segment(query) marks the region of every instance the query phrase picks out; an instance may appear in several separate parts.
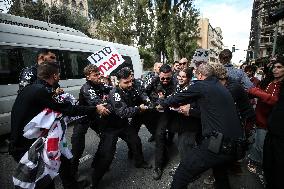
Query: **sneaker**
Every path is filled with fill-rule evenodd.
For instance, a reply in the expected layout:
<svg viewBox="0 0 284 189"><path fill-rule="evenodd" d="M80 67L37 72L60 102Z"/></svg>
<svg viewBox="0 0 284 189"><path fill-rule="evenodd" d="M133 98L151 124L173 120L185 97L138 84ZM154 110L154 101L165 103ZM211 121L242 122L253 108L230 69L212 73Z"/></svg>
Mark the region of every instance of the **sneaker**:
<svg viewBox="0 0 284 189"><path fill-rule="evenodd" d="M214 176L209 176L203 180L204 184L211 185L213 185L215 181L215 180Z"/></svg>

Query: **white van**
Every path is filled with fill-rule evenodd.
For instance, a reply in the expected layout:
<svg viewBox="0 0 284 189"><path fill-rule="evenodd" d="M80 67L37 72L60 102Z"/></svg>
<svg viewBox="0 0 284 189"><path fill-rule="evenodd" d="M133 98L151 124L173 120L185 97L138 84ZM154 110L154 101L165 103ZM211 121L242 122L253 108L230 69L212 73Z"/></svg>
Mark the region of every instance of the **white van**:
<svg viewBox="0 0 284 189"><path fill-rule="evenodd" d="M37 54L40 49L52 49L55 53L60 64L61 70L61 77L60 86L67 92L72 94L76 97L78 97L79 91L80 88L85 81L83 73L84 68L88 63L87 57L106 46L110 42L89 38L82 33L74 29L16 16L0 13L0 136L10 132L10 112L18 91L18 79L19 74L23 68L35 64ZM136 79L142 75L142 65L139 54L138 49L134 47L115 43L112 44L124 58L125 62L114 71L115 72L123 66L128 66L133 67Z"/></svg>

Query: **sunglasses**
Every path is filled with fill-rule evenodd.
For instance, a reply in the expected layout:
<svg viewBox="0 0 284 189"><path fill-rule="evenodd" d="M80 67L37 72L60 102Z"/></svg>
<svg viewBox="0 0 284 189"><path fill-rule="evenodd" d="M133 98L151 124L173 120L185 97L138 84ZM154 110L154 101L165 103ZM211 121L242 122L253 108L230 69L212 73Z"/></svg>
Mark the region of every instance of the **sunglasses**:
<svg viewBox="0 0 284 189"><path fill-rule="evenodd" d="M184 63L179 63L179 65L186 65L188 63L186 62L182 62Z"/></svg>
<svg viewBox="0 0 284 189"><path fill-rule="evenodd" d="M168 81L172 79L169 77L163 77L159 79L162 81L167 80Z"/></svg>

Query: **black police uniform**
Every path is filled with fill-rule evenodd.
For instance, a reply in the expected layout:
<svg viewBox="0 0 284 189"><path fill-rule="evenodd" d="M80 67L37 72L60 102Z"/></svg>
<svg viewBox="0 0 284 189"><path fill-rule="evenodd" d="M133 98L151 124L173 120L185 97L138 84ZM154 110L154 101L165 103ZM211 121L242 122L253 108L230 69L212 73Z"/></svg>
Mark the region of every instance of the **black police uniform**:
<svg viewBox="0 0 284 189"><path fill-rule="evenodd" d="M93 117L86 117L82 118L77 122L78 124L73 127L73 133L71 138L72 148L72 152L73 156L72 161L72 167L74 174L76 174L78 169L79 161L84 151L85 147L85 134L86 134L89 127L91 128L99 134L99 129L104 126L106 121L97 114L94 114ZM106 103L106 98L109 93L111 89L111 87L103 85L104 84L95 84L91 81L87 81L81 88L80 90L79 97L79 105L88 106L95 106L101 104Z"/></svg>
<svg viewBox="0 0 284 189"><path fill-rule="evenodd" d="M173 132L177 132L178 134L178 143L177 145L181 159L183 159L188 151L192 148L193 148L197 139L196 137L201 131L201 125L200 114L196 115L189 114L191 115L188 116L179 113L176 113L176 124L171 125L175 128L172 128ZM189 85L182 87L178 84L175 95L184 91L188 90ZM190 108L189 112L192 113L196 108L198 112L199 113L200 113L198 107L195 102L194 102L190 104Z"/></svg>
<svg viewBox="0 0 284 189"><path fill-rule="evenodd" d="M245 131L245 135L249 142L249 137L251 137L253 133L252 132L252 126L254 125L256 117L255 112L250 102L249 103L249 98L247 93L242 86L238 81L233 79L229 77L226 82L225 85L225 86L230 92L235 102L236 106L238 112L240 117L241 123L243 126Z"/></svg>
<svg viewBox="0 0 284 189"><path fill-rule="evenodd" d="M235 107L233 98L227 89L214 77L209 77L202 81L198 81L193 85L190 86L187 91L180 93L161 102L162 107L174 106L178 106L181 104L187 104L196 101L200 108L201 115L202 131L204 138L200 145L197 146L188 152L186 156L181 162L175 173L171 187L173 189L183 189L187 187L188 183L192 182L196 176L209 169L209 168L213 168L213 174L216 180L215 184L217 188L230 188L230 186L227 175L227 164L231 163L235 160L236 154L233 148L229 148L227 144L232 145L234 141L242 137L243 133L240 125L240 121ZM212 148L209 147L209 143L213 141L214 142L215 137L213 136L215 132L222 133L224 137L223 141L219 147L221 148L220 152L212 152ZM226 151L224 150L228 147Z"/></svg>
<svg viewBox="0 0 284 189"><path fill-rule="evenodd" d="M18 93L21 92L24 87L33 83L37 80L37 70L38 64L35 64L35 65L28 67L24 68L21 72L19 76L19 88ZM58 83L51 87L54 89L58 88L59 87L60 87Z"/></svg>
<svg viewBox="0 0 284 189"><path fill-rule="evenodd" d="M144 79L144 86L145 88L150 84L152 83L152 80L156 78L157 76L158 78L158 74L152 71L153 72L149 72Z"/></svg>
<svg viewBox="0 0 284 189"><path fill-rule="evenodd" d="M22 70L19 76L19 91L20 91L26 86L30 84L31 84L37 80L37 67L38 65L37 64L30 67L27 67Z"/></svg>
<svg viewBox="0 0 284 189"><path fill-rule="evenodd" d="M141 141L137 133L134 128L130 127L128 118L130 118L134 116L140 112L140 108L136 106L129 92L118 87L111 90L108 99L112 107L112 113L106 118L109 120L108 125L101 129L100 141L97 152L96 152L92 166L94 170L92 177L93 186L96 187L103 176L108 169L113 159L116 149L116 144L119 137L128 143L133 155L135 162L135 167L150 168L144 161L142 150L142 146Z"/></svg>
<svg viewBox="0 0 284 189"><path fill-rule="evenodd" d="M167 138L166 140L167 129L170 128L170 125L173 124L174 118L176 114L176 112L167 109L163 112L157 112L155 113L156 119L158 123L155 130L155 139L156 143L155 150L155 172L154 179L160 179L163 165L166 163L167 157L166 146ZM176 87L175 82L172 78L170 81L167 85L163 85L160 81L160 80L159 76L153 79L153 81L146 87L145 91L146 93L149 97L152 103L155 105L158 103L159 99L158 92L162 92L166 98L174 93ZM171 132L172 136L175 134Z"/></svg>
<svg viewBox="0 0 284 189"><path fill-rule="evenodd" d="M155 130L154 131L154 126L155 126L157 122L155 118L152 113L153 111L153 105L150 100L150 99L145 92L145 89L142 81L137 79L134 79L132 89L129 91L128 92L131 97L132 95L132 100L134 104L134 106L138 106L141 104L143 104L149 107L149 110L142 113L138 114L133 117L132 118L130 123L132 128L133 127L134 127L138 133L142 124L145 124L146 127L151 134L153 134Z"/></svg>
<svg viewBox="0 0 284 189"><path fill-rule="evenodd" d="M13 158L18 162L24 154L29 148L36 139L28 139L23 136L23 129L28 122L30 121L45 108L49 108L56 111L63 113L65 115L71 115L69 116L92 114L97 109L94 107L74 106L69 103L57 103L53 98L52 87L46 82L42 80L37 80L35 83L27 86L19 93L16 99L11 112L11 131L9 151ZM64 188L78 188L76 183L74 179L70 173L70 161L62 155L60 160L62 161L59 172ZM55 186L51 186L48 188L52 188Z"/></svg>

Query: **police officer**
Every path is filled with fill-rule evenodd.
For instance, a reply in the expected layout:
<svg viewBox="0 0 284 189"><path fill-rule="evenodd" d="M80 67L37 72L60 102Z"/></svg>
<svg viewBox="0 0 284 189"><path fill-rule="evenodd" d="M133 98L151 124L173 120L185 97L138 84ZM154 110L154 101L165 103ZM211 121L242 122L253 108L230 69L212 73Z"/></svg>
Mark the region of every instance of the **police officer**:
<svg viewBox="0 0 284 189"><path fill-rule="evenodd" d="M32 84L25 87L18 95L12 108L11 115L11 132L10 141L9 152L18 163L24 154L29 148L36 139L28 139L23 136L23 129L28 122L30 121L45 108L49 108L56 111L63 113L64 115L68 115L72 116L79 115L93 114L97 109L96 107L76 106L71 105L71 103L57 103L53 98L54 93L50 90L52 86L58 83L60 77L59 68L58 64L54 63L45 63L38 65L37 75L38 80ZM76 189L79 187L70 173L70 161L62 155L61 157L61 164L59 172L64 188L72 188ZM47 188L55 188L53 183Z"/></svg>
<svg viewBox="0 0 284 189"><path fill-rule="evenodd" d="M132 87L133 83L131 72L128 68L123 68L116 74L119 81L118 86L111 90L109 96L109 102L112 107L112 113L108 117L109 123L102 129L99 146L94 159L92 166L94 169L92 176L92 180L93 188L96 188L99 182L102 178L105 173L108 169L113 159L116 149L116 144L119 137L125 141L129 144L134 158L136 168L143 168L148 169L152 166L145 162L142 151L142 146L141 141L134 127L130 127L128 118L130 118L146 110L145 105L135 106L130 91Z"/></svg>
<svg viewBox="0 0 284 189"><path fill-rule="evenodd" d="M153 178L156 180L160 179L162 175L162 169L167 160L166 145L167 140L166 139L166 132L170 125L174 119L175 112L166 109L163 113L157 112L152 114L155 114L158 124L156 125L155 134L156 145L155 148L155 166ZM176 88L175 82L172 78L172 71L170 66L166 64L163 64L160 69L159 77L156 78L146 87L145 92L149 97L152 103L157 104L160 99L166 98L171 95L175 92L175 86ZM168 139L171 140L173 139Z"/></svg>
<svg viewBox="0 0 284 189"><path fill-rule="evenodd" d="M75 176L78 170L79 160L83 153L85 146L85 135L89 127L90 127L99 134L99 127L103 127L105 120L100 116L107 116L110 112L105 105L107 96L111 88L102 84L100 78L100 72L97 66L92 64L88 64L84 69L84 74L86 77L86 83L81 87L79 95L79 105L88 106L96 106L98 114L92 117L87 117L81 118L78 122L78 126L73 127L73 133L71 138L73 159L72 157L72 170Z"/></svg>
<svg viewBox="0 0 284 189"><path fill-rule="evenodd" d="M161 66L164 64L160 62L155 62L153 67L153 71L148 73L146 77L145 78L145 82L144 80L145 84L145 88L146 87L151 83L154 78L158 77L160 71L159 71Z"/></svg>
<svg viewBox="0 0 284 189"><path fill-rule="evenodd" d="M194 103L183 105L175 109L178 113L176 116L177 124L173 125L174 126L174 130L178 132L178 148L181 159L186 155L187 151L188 151L195 145L196 137L197 133L198 135L201 128L200 115L192 115L194 110L199 112L199 108L195 105L197 104L193 102ZM178 79L178 85L176 91L176 93L180 93L187 90L189 86L194 84L191 80L193 75L192 70L191 68L186 68L180 71L179 72L177 77Z"/></svg>
<svg viewBox="0 0 284 189"><path fill-rule="evenodd" d="M21 72L19 76L19 92L26 86L33 83L33 82L37 80L37 67L44 62L52 63L56 62L56 57L54 53L49 50L45 49L42 49L38 54L37 59L37 63L34 65L33 66L24 68Z"/></svg>
<svg viewBox="0 0 284 189"><path fill-rule="evenodd" d="M215 184L217 188L230 188L227 173L227 164L231 163L236 159L238 140L243 134L232 96L229 92L213 75L214 72L212 67L207 64L201 64L197 69L195 73L198 80L195 84L190 86L186 92L180 93L168 98L161 102L161 107L177 106L179 105L196 101L200 107L201 117L203 141L198 146L187 152L186 157L182 159L180 164L175 173L171 187L173 189L183 189L199 175L210 168L213 168L213 174L216 180Z"/></svg>

